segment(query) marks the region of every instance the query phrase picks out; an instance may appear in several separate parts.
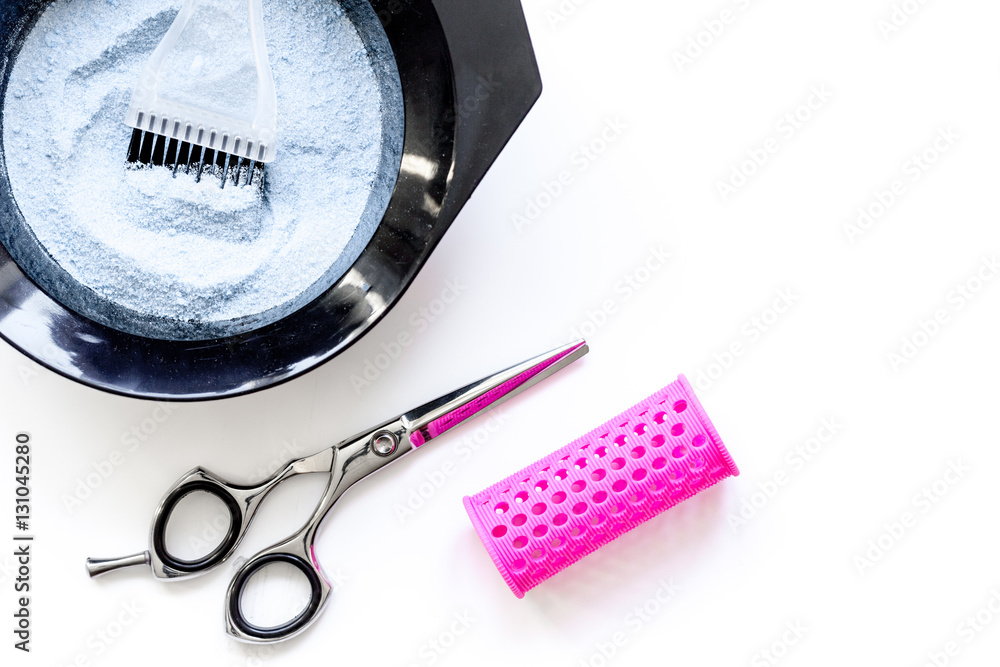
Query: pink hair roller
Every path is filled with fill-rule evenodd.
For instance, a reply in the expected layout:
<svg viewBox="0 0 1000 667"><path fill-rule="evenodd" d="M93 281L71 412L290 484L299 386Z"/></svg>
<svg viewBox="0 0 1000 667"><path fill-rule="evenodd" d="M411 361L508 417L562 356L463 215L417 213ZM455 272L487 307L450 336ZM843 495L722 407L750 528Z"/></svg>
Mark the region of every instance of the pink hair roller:
<svg viewBox="0 0 1000 667"><path fill-rule="evenodd" d="M464 505L481 540L503 578L518 598L546 579L638 525L729 476L740 472L683 374L678 380L582 437L519 472L473 496L464 498Z"/></svg>

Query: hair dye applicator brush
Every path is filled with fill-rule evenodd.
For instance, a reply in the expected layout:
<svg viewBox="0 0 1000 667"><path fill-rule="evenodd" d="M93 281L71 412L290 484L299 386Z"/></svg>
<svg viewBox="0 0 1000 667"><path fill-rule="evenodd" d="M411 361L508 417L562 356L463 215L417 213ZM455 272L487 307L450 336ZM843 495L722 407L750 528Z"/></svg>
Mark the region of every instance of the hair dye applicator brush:
<svg viewBox="0 0 1000 667"><path fill-rule="evenodd" d="M134 129L126 162L143 166L162 166L193 175L198 181L207 173L221 179L222 188L229 181L238 185L253 184L255 173L276 157L277 100L263 29L262 0L186 0L168 32L147 63L134 90L125 123Z"/></svg>

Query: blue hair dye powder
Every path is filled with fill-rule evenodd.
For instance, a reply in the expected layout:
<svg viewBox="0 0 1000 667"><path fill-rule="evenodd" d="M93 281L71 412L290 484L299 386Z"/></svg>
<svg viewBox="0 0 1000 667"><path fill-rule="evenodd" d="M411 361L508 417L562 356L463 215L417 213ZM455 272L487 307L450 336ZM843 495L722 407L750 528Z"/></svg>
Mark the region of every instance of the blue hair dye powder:
<svg viewBox="0 0 1000 667"><path fill-rule="evenodd" d="M344 274L371 239L392 197L402 153L404 117L401 85L390 46L376 14L366 0L305 0L265 3L265 29L278 98L278 158L266 168L265 188L219 186L219 180L172 173L168 168L129 169L124 162L132 131L123 122L137 76L175 18L182 0L54 0L28 35L13 66L3 109L3 157L21 218L0 223L0 239L29 276L60 303L95 321L132 334L168 340L207 340L241 334L276 322L317 298Z"/></svg>

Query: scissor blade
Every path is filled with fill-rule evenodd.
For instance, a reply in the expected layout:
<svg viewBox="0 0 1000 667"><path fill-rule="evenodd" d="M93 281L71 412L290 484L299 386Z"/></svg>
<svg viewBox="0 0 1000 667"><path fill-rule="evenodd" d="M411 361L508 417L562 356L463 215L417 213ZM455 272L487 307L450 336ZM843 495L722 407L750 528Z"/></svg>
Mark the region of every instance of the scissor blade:
<svg viewBox="0 0 1000 667"><path fill-rule="evenodd" d="M411 411L401 417L402 422L409 432L410 443L416 448L456 426L502 403L560 370L590 352L585 340L579 340L480 380Z"/></svg>

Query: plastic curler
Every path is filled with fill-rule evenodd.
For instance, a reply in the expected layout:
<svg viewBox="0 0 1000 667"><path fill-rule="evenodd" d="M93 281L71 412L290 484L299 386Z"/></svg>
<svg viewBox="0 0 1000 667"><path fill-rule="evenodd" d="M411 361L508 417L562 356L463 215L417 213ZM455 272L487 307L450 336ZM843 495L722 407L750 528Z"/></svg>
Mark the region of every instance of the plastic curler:
<svg viewBox="0 0 1000 667"><path fill-rule="evenodd" d="M477 532L499 572L518 598L545 580L609 542L678 503L740 472L683 374L677 380L601 426L515 474L473 496L464 497L464 505Z"/></svg>

